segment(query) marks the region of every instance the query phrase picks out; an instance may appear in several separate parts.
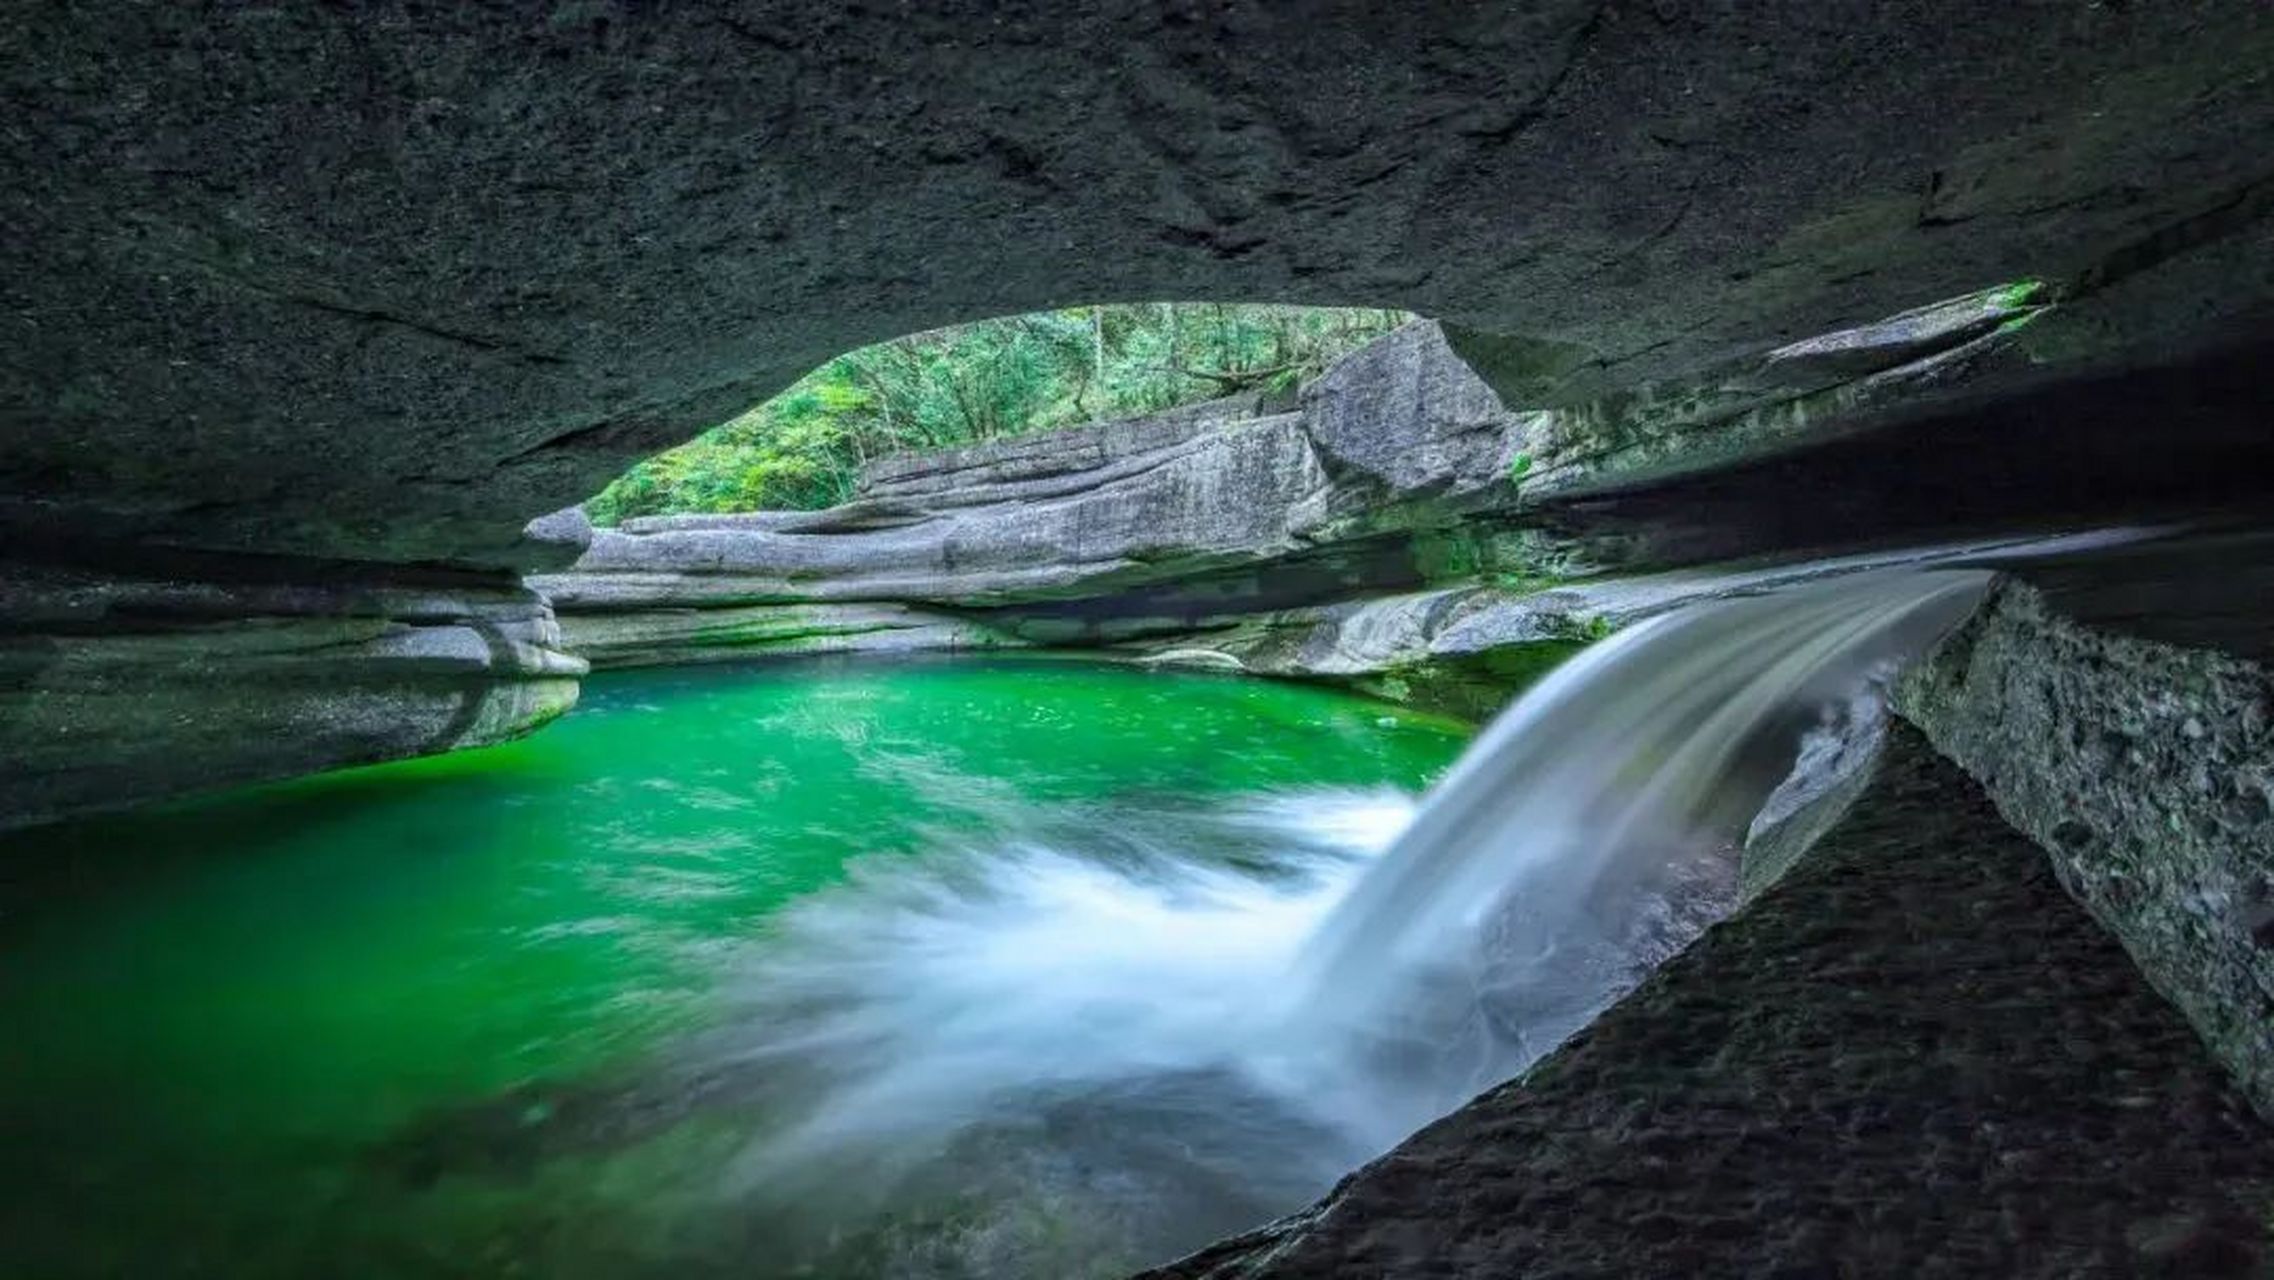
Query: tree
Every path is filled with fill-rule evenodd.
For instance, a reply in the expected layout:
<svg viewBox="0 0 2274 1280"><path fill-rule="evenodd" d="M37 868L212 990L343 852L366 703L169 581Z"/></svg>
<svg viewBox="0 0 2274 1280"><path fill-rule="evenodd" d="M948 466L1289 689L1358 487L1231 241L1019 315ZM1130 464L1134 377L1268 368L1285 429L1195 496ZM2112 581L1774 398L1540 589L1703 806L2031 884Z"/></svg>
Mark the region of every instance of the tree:
<svg viewBox="0 0 2274 1280"><path fill-rule="evenodd" d="M1403 312L1210 303L1092 306L1033 313L916 334L838 356L758 407L687 444L639 463L586 504L595 522L606 525L637 515L825 507L849 500L868 461L896 451L935 449L1143 413L1250 390L1285 390L1317 375L1335 360L1411 319Z"/></svg>

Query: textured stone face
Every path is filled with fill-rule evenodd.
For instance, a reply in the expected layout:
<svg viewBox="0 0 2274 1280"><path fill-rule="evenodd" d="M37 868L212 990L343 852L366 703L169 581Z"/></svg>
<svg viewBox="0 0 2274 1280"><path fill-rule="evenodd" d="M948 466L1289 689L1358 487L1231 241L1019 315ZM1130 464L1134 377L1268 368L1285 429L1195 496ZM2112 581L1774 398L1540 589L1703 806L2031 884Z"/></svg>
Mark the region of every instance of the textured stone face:
<svg viewBox="0 0 2274 1280"><path fill-rule="evenodd" d="M2026 335L2037 359L2139 360L2265 327L2271 285L2264 138L2274 133L2274 13L2255 0L2201 3L1678 7L1550 0L1488 6L1047 4L454 6L183 4L24 5L0 35L0 222L1 526L271 554L520 565L558 554L520 541L524 521L579 499L636 458L738 413L825 357L863 343L963 319L1099 299L1231 298L1400 305L1458 323L1501 393L1522 408L1638 397L1681 375L2001 282L2038 275L2067 287L2074 303Z"/></svg>
<svg viewBox="0 0 2274 1280"><path fill-rule="evenodd" d="M2054 609L2038 588L2014 581L1901 684L1898 708L1980 781L2007 819L2046 848L2066 885L2122 943L2151 982L2178 1006L2269 1115L2274 1115L2274 672L2242 656L2086 626Z"/></svg>
<svg viewBox="0 0 2274 1280"><path fill-rule="evenodd" d="M1021 449L1019 458L980 463L963 454L942 463L958 483L902 497L899 490L808 516L658 518L640 522L632 532L599 531L572 573L542 576L534 581L563 606L580 610L663 604L886 600L979 605L1099 593L1101 583L1129 584L1185 577L1215 561L1267 559L1294 551L1299 536L1322 523L1326 483L1294 421L1284 416L1161 431L1150 420L1071 432L1037 478L1033 470L1039 450Z"/></svg>
<svg viewBox="0 0 2274 1280"><path fill-rule="evenodd" d="M827 511L650 517L592 535L566 514L542 522L559 539L582 533L592 541L572 571L533 579L566 613L595 614L636 610L877 601L979 609L1150 598L1102 617L1152 612L1171 621L1341 600L1439 578L1472 578L1504 558L1528 573L1559 549L1524 533L1528 500L1541 482L1555 490L1632 467L1680 468L1684 450L1665 439L1589 433L1572 415L1509 412L1434 322L1416 322L1344 359L1303 389L1293 412L1267 413L1253 397L933 454L882 459L866 472L859 500ZM1570 628L1525 621L1572 610L1610 625L1750 579L1738 574L1722 584L1674 581L1600 585L1588 599L1547 599L1521 610L1458 609L1447 653L1464 655L1500 644L1570 636ZM1979 298L1955 307L1956 321L1887 323L1880 334L1821 340L1868 371L1881 362L1979 341L1978 322L1998 309ZM1381 612L1352 614L1345 629L1361 648L1384 646L1359 636ZM1701 467L1719 454L1710 443L1696 449ZM1521 469L1535 455L1548 460L1536 474ZM1437 565L1455 550L1469 562Z"/></svg>
<svg viewBox="0 0 2274 1280"><path fill-rule="evenodd" d="M1385 496L1463 495L1492 488L1505 480L1513 460L1529 443L1493 390L1448 346L1439 325L1410 324L1346 357L1301 391L1304 428L1325 469L1348 484L1378 484Z"/></svg>
<svg viewBox="0 0 2274 1280"><path fill-rule="evenodd" d="M1319 606L1180 622L1169 620L1114 621L1085 638L1131 651L1264 675L1322 679L1350 684L1369 694L1480 722L1488 719L1539 676L1592 640L1647 619L1701 602L1766 592L1832 577L1905 565L1923 566L1963 559L1980 548L1955 546L1816 559L1778 566L1665 573L1520 589L1476 584L1339 601ZM1029 620L1011 626L1018 633L1067 640L1067 634Z"/></svg>

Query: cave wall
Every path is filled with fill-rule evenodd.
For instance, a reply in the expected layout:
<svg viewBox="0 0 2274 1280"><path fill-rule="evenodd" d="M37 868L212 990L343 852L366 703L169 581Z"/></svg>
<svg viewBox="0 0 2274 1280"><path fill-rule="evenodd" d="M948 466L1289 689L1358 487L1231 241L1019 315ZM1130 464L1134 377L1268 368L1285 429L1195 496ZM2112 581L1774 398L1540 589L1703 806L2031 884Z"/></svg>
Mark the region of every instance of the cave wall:
<svg viewBox="0 0 2274 1280"><path fill-rule="evenodd" d="M814 535L899 541L921 574L969 574L966 543L921 532L972 518L903 475L844 528L685 524L602 538L587 570L637 576L652 595L562 597L625 655L809 645L1036 642L968 610L1090 592L1089 565L1133 611L1072 616L1093 637L1227 590L1252 637L1209 650L1255 667L1309 653L1357 666L1491 625L1515 634L1598 613L1433 590L1423 534L1448 517L1546 521L1593 552L1626 521L1645 561L1712 558L1868 531L1911 537L2030 506L2076 518L2123 509L2126 458L2167 505L2264 502L2263 360L2274 324L2274 9L2258 1L1679 5L1546 0L1494 6L1021 4L346 6L40 0L0 28L0 319L0 826L242 781L500 740L565 710L580 672L543 600L512 577L586 554L574 521L525 525L854 346L959 320L1087 301L1217 298L1400 306L1444 321L1429 332L1476 380L1445 382L1443 451L1386 432L1388 400L1435 386L1391 369L1183 450L1250 447L1279 504L1168 506L1244 520L1227 564L1148 560L1151 507L1108 556L1073 557L1036 505L1015 581L896 600L875 587L811 601L815 563L736 586L739 550L620 558L635 539L693 549ZM1607 1241L1660 1271L1827 1264L1856 1238L1921 1273L2210 1274L2252 1266L2266 1242L2228 1191L2265 1195L2264 1139L2194 1038L2267 1105L2267 686L2261 659L2193 638L2079 630L2037 602L2011 587L1907 688L1905 709L1988 795L1912 744L1824 848L1569 1049L1358 1175L1319 1210L1169 1274L1372 1275L1420 1256L1558 1266ZM2192 421L2208 447L2171 466L2165 441ZM1313 573L1291 600L1237 591ZM1392 605L1336 601L1351 586L1405 593ZM2097 467L2068 464L2082 419Z"/></svg>
<svg viewBox="0 0 2274 1280"><path fill-rule="evenodd" d="M588 494L637 458L729 417L840 350L957 320L1091 300L1218 298L1396 305L1439 317L1511 405L1616 408L1651 432L1803 386L1839 353L1791 345L1972 290L2037 277L2068 305L1975 375L1997 385L2158 360L2267 328L2274 15L2254 0L2166 4L1660 5L1548 0L1493 6L1023 4L654 6L599 0L540 7L42 2L18 6L0 37L1 164L0 310L11 326L0 364L0 528L273 555L522 567L562 560L519 536L524 521ZM1698 387L1698 373L1785 352L1732 386Z"/></svg>
<svg viewBox="0 0 2274 1280"><path fill-rule="evenodd" d="M2180 1009L2268 1116L2274 1116L2274 671L2267 667L2266 560L2252 556L2249 569L2226 560L2237 548L2221 547L2205 562L2153 553L2121 559L2082 575L2058 567L2003 583L1983 609L1900 684L1896 705L1981 784L2004 817L2046 851L2066 888L2124 945L2150 981ZM2148 606L2148 634L2086 624L2076 615L2113 599ZM2176 579L2196 593L2236 591L2208 616L2175 608L2169 592ZM2220 647L2196 630L2225 618ZM2156 632L2181 628L2184 644Z"/></svg>

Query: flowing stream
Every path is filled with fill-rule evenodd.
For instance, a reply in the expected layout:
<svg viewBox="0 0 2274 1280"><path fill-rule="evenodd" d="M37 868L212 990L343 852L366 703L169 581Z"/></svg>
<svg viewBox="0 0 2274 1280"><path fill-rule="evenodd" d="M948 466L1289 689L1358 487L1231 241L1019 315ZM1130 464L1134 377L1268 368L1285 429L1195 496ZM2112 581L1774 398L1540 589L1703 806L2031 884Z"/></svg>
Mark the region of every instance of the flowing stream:
<svg viewBox="0 0 2274 1280"><path fill-rule="evenodd" d="M1528 1059L1577 1029L1636 966L1666 954L1669 928L1684 941L1691 931L1666 915L1698 899L1701 883L1792 765L1801 732L1952 625L1978 600L1991 575L1979 570L1871 572L1769 595L1710 603L1655 618L1598 643L1545 678L1486 729L1379 864L1340 899L1300 957L1298 1022L1338 1024L1360 1041L1396 1028L1413 994L1458 973L1496 1024L1489 1039ZM1478 1087L1521 1064L1488 1049Z"/></svg>
<svg viewBox="0 0 2274 1280"><path fill-rule="evenodd" d="M1118 1275L1298 1207L1417 1127L1535 1059L1732 905L1734 843L1813 718L1958 616L1983 574L1879 574L1688 611L1621 633L1553 673L1466 750L1450 725L1298 686L1063 665L953 663L668 673L595 680L584 707L548 733L492 752L364 770L16 838L1 850L0 1019L15 1032L1 1064L0 1272L31 1275L787 1276L1061 1280Z"/></svg>

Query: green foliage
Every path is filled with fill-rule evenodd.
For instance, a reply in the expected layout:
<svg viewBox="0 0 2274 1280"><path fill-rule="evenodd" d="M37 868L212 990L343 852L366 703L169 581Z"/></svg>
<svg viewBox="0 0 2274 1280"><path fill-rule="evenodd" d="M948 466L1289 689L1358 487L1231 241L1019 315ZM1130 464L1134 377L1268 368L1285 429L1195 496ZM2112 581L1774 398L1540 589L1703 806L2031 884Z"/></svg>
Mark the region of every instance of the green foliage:
<svg viewBox="0 0 2274 1280"><path fill-rule="evenodd" d="M1529 473L1533 464L1533 456L1527 451L1520 451L1511 458L1507 473L1509 481L1513 484L1520 483Z"/></svg>
<svg viewBox="0 0 2274 1280"><path fill-rule="evenodd" d="M585 504L595 524L610 525L641 514L824 508L850 499L863 464L887 453L945 448L1147 412L1248 391L1287 393L1346 354L1411 319L1397 311L1218 304L1134 304L1038 312L917 334L853 351L826 363L772 399L689 443L640 463Z"/></svg>

